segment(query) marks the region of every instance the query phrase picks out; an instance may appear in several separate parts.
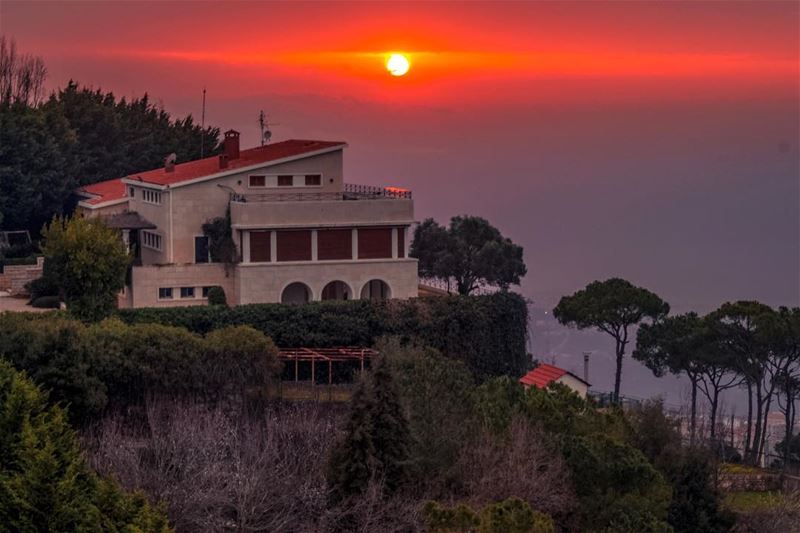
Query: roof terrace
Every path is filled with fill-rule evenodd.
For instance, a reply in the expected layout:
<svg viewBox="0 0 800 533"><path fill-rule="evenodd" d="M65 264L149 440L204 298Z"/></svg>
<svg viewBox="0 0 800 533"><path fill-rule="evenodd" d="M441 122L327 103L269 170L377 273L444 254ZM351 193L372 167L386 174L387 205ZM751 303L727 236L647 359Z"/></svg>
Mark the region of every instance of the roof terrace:
<svg viewBox="0 0 800 533"><path fill-rule="evenodd" d="M278 192L249 194L231 193L231 201L238 203L261 202L285 202L308 201L367 200L404 199L412 199L412 192L407 189L392 187L383 187L345 183L343 192Z"/></svg>

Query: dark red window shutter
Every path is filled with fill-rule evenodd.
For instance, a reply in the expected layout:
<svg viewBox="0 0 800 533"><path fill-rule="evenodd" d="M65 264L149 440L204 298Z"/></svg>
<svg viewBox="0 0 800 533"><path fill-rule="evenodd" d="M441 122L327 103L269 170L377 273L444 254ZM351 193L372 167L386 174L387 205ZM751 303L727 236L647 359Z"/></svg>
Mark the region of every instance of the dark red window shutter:
<svg viewBox="0 0 800 533"><path fill-rule="evenodd" d="M392 258L392 249L391 228L360 228L358 231L358 259Z"/></svg>
<svg viewBox="0 0 800 533"><path fill-rule="evenodd" d="M317 235L318 254L317 257L320 260L331 260L352 259L352 229L331 229L329 230L318 230Z"/></svg>
<svg viewBox="0 0 800 533"><path fill-rule="evenodd" d="M277 231L277 261L311 261L311 230L287 230L287 231Z"/></svg>
<svg viewBox="0 0 800 533"><path fill-rule="evenodd" d="M397 258L405 258L405 228L401 227L397 229Z"/></svg>
<svg viewBox="0 0 800 533"><path fill-rule="evenodd" d="M271 259L271 231L250 231L250 262L269 262Z"/></svg>

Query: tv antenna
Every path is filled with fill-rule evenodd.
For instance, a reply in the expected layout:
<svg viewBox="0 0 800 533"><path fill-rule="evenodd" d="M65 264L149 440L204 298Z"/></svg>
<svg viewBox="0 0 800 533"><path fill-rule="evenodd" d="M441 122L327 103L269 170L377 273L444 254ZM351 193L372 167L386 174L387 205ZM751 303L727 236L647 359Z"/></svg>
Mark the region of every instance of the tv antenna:
<svg viewBox="0 0 800 533"><path fill-rule="evenodd" d="M272 135L271 127L280 124L276 123L270 123L267 118L263 110L259 111L259 117L258 122L260 127L261 135L261 147L268 143L271 139Z"/></svg>

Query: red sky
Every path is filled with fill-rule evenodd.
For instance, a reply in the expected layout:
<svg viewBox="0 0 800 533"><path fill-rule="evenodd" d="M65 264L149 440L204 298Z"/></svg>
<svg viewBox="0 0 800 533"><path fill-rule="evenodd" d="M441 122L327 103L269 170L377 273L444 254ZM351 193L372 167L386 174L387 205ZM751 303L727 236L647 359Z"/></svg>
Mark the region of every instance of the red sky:
<svg viewBox="0 0 800 533"><path fill-rule="evenodd" d="M462 212L485 216L524 247L529 270L521 291L545 308L590 281L617 275L656 290L678 310L709 311L725 300L752 298L774 305L800 305L800 191L798 169L800 68L798 62L800 2L618 2L298 3L16 2L5 0L0 5L0 27L24 51L45 56L53 88L72 79L128 97L147 92L174 115L199 114L202 87L208 90L207 123L241 130L245 146L258 143L257 115L261 108L276 122L274 138L344 139L351 144L346 155L346 181L405 186L414 189L418 219L432 216L442 222ZM390 51L407 52L413 65L407 77L393 79L382 67Z"/></svg>

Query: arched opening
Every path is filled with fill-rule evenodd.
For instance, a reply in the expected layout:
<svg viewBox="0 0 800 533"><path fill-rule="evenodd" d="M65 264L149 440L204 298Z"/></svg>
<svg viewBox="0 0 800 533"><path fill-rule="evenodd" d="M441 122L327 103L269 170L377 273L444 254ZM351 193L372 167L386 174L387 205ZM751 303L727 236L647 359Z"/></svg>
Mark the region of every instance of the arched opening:
<svg viewBox="0 0 800 533"><path fill-rule="evenodd" d="M387 283L379 279L373 279L366 283L362 289L361 294L361 299L378 300L385 300L391 298L391 290Z"/></svg>
<svg viewBox="0 0 800 533"><path fill-rule="evenodd" d="M337 280L329 283L322 289L321 300L349 300L353 298L349 287L346 283Z"/></svg>
<svg viewBox="0 0 800 533"><path fill-rule="evenodd" d="M283 291L281 297L281 303L290 304L300 304L309 302L311 299L311 290L304 284L300 282L295 282L288 285Z"/></svg>

